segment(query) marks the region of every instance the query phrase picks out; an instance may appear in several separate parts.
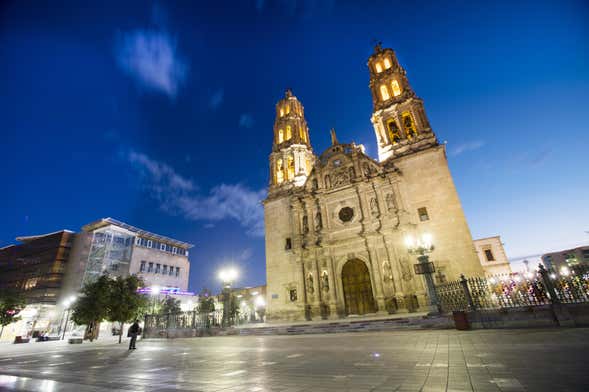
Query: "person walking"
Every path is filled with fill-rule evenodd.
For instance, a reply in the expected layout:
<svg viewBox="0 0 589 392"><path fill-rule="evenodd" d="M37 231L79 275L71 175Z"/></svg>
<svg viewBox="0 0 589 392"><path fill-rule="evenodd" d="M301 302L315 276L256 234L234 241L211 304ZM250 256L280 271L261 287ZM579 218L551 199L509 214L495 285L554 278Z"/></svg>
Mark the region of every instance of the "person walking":
<svg viewBox="0 0 589 392"><path fill-rule="evenodd" d="M136 349L136 343L137 337L140 333L141 328L140 327L138 323L138 320L135 320L133 324L129 327L128 334L131 339L130 338L129 350Z"/></svg>

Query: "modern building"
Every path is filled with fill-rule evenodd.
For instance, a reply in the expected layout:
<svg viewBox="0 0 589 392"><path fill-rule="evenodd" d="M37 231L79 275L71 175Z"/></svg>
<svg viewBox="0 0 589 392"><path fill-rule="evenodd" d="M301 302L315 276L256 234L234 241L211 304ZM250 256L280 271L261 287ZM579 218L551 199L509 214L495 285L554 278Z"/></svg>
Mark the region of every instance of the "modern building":
<svg viewBox="0 0 589 392"><path fill-rule="evenodd" d="M405 238L430 233L435 247L431 256L440 279L455 280L463 273L468 276L480 276L484 273L476 254L471 235L448 165L444 144L439 143L426 116L422 100L413 91L404 69L399 63L393 50L377 45L368 62L373 109L371 118L378 147L378 160L366 155L363 146L352 143L340 143L332 129L332 145L319 156L313 152L303 106L289 89L277 104L270 161L270 182L268 195L264 203L267 282L267 320L330 318L374 313L419 311L428 309L429 302L423 277L414 273L416 258L408 253Z"/></svg>
<svg viewBox="0 0 589 392"><path fill-rule="evenodd" d="M155 287L165 295L169 294L183 299L193 297L193 293L187 292L190 266L189 259L189 250L193 245L143 230L111 218L104 218L84 226L78 234L64 229L54 233L16 238L21 244L10 245L0 249L0 288L13 288L23 292L28 305L21 313L24 320L6 328L1 339L11 339L16 335L32 334L42 331L57 331L62 329L64 310L64 300L76 295L85 283L91 282L106 272L112 276L126 276L135 274L143 278L146 288Z"/></svg>
<svg viewBox="0 0 589 392"><path fill-rule="evenodd" d="M72 252L71 275L71 289L77 291L86 282L94 281L101 275L106 272L114 276L125 276L134 274L142 278L147 286L156 286L183 291L187 291L190 265L188 257L190 249L193 245L135 227L111 218L104 218L84 226L78 236Z"/></svg>
<svg viewBox="0 0 589 392"><path fill-rule="evenodd" d="M581 246L571 249L564 250L543 254L541 257L543 264L548 268L559 272L564 267L569 267L580 264L585 264L589 265L589 246Z"/></svg>
<svg viewBox="0 0 589 392"><path fill-rule="evenodd" d="M501 240L500 236L494 236L490 237L474 240L474 244L476 249L477 254L486 276L497 275L507 275L512 272L510 264Z"/></svg>

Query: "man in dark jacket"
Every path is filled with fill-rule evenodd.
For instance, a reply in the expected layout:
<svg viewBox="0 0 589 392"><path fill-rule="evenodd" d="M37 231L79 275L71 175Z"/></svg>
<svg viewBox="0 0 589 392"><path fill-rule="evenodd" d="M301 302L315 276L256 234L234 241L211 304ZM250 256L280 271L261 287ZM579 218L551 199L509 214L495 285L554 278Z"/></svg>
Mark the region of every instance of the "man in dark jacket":
<svg viewBox="0 0 589 392"><path fill-rule="evenodd" d="M138 323L138 320L134 320L136 321L129 327L128 333L131 339L130 342L129 346L129 350L134 349L136 349L136 343L137 337L140 333L140 329L141 329Z"/></svg>

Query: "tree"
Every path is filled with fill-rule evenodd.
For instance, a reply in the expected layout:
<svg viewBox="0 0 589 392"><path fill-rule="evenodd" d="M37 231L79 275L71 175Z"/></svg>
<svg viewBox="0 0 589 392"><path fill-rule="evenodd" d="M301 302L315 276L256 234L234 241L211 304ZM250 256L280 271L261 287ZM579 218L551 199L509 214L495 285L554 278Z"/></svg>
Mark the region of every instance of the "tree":
<svg viewBox="0 0 589 392"><path fill-rule="evenodd" d="M201 317L204 317L205 325L207 328L209 325L209 314L215 311L214 299L206 288L201 291L199 295L199 313Z"/></svg>
<svg viewBox="0 0 589 392"><path fill-rule="evenodd" d="M134 275L125 278L119 277L111 281L110 279L107 312L106 317L110 322L120 322L119 337L119 344L122 340L123 323L137 319L142 309L144 308L148 301L145 295L138 293L138 289L143 286L143 280Z"/></svg>
<svg viewBox="0 0 589 392"><path fill-rule="evenodd" d="M74 304L72 308L72 315L71 317L75 324L80 325L86 325L85 338L92 340L97 337L98 325L107 316L110 297L110 291L111 279L106 275L102 275L97 281L84 285L79 296Z"/></svg>
<svg viewBox="0 0 589 392"><path fill-rule="evenodd" d="M21 293L15 290L6 289L0 291L0 337L2 336L3 330L5 326L20 320L21 318L18 314L26 305L25 300Z"/></svg>
<svg viewBox="0 0 589 392"><path fill-rule="evenodd" d="M231 295L229 302L229 313L230 323L232 324L236 324L236 319L237 321L240 312L238 298L234 295L231 292L230 297Z"/></svg>
<svg viewBox="0 0 589 392"><path fill-rule="evenodd" d="M172 297L167 296L163 301L162 301L160 309L160 314L180 313L182 311L181 308L181 301Z"/></svg>

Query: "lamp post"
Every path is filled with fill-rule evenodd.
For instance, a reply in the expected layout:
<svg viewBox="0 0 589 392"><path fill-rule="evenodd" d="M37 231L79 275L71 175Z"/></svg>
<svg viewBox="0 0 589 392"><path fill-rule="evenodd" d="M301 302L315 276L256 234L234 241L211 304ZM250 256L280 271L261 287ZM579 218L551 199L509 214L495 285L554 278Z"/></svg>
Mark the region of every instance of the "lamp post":
<svg viewBox="0 0 589 392"><path fill-rule="evenodd" d="M66 331L67 331L67 327L69 319L71 308L71 304L72 306L75 301L76 297L72 295L73 296L71 296L64 300L63 305L67 313L64 326L62 335L61 340L64 340Z"/></svg>
<svg viewBox="0 0 589 392"><path fill-rule="evenodd" d="M219 271L219 278L223 285L222 293L223 295L223 317L222 324L224 327L229 325L230 317L231 286L236 279L238 274L236 268L226 268Z"/></svg>
<svg viewBox="0 0 589 392"><path fill-rule="evenodd" d="M406 236L405 243L409 253L417 256L418 263L414 265L415 273L423 275L426 283L426 287L429 299L430 314L436 314L440 313L440 307L432 275L436 271L433 263L429 261L428 254L434 250L434 246L432 242L432 238L430 234L424 233L417 240L411 236Z"/></svg>

